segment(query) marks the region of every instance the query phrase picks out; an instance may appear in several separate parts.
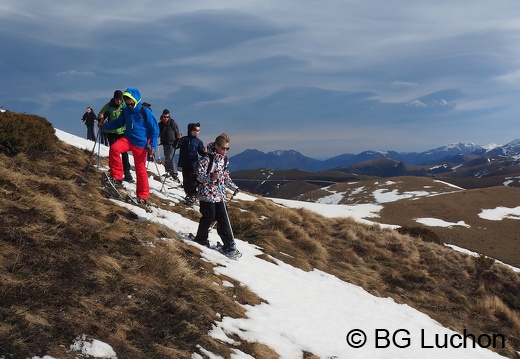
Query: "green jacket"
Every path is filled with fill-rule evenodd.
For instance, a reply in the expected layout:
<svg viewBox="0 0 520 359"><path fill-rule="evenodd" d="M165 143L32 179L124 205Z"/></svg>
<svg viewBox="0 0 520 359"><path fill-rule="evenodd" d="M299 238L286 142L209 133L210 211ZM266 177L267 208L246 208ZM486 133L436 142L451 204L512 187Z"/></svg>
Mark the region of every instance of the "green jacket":
<svg viewBox="0 0 520 359"><path fill-rule="evenodd" d="M125 106L125 104L123 101L119 106L115 104L114 99L111 99L109 103L107 103L100 111L98 115L103 113L105 122L110 122L116 119L120 116L122 110ZM125 126L112 130L103 131L107 133L123 134L125 130Z"/></svg>

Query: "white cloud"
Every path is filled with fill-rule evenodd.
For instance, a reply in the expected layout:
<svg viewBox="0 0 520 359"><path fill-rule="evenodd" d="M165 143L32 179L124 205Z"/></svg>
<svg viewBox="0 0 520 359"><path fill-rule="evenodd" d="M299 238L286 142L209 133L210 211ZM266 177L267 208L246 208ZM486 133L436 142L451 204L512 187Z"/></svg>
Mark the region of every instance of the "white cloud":
<svg viewBox="0 0 520 359"><path fill-rule="evenodd" d="M75 101L49 103L42 107L26 108L34 96L25 90L30 82L36 93L48 93L53 100L58 93L92 92L111 94L115 88L137 86L157 108L172 107L182 114L181 123L207 119L228 131L248 122L265 124L260 137L256 125L240 133L251 140L246 148L257 148L265 144L262 139L277 135L279 123L286 121L286 108L293 107L292 117L310 134L308 142L325 143L328 135L316 137L325 127L345 123L333 136L344 135L343 142L353 147L352 136L359 145L348 152L361 152L373 143L391 142L390 147L411 151L401 139L416 139L418 129L400 125L411 120L429 124L425 131L437 136L422 141L425 150L457 139L457 135L487 136L485 142L504 143L514 139L506 128L520 110L515 91L520 80L518 61L520 49L516 44L520 29L516 16L520 3L512 0L499 0L499 5L482 0L415 2L369 0L360 2L331 0L319 5L292 0L241 1L237 0L182 2L157 1L151 2L127 1L122 12L120 3L97 0L78 2L59 0L55 2L4 0L0 6L0 43L2 47L1 78L12 86L0 90L3 105L22 112L34 111L56 124L63 124L86 104ZM301 87L327 90L317 108L305 97L299 100L280 90ZM188 86L200 87L201 92L219 94L218 101L197 98L195 93L183 103L168 95ZM278 106L270 108L243 104L277 93ZM461 95L455 98L427 100L420 96L444 90L458 91ZM316 152L305 154L322 157L340 154L333 146L309 145ZM298 133L284 142L286 149L303 150ZM348 93L368 101L350 104L332 91ZM401 135L393 140L385 137L386 125ZM51 76L76 80L68 83L52 81ZM480 125L468 131L468 119ZM450 132L441 126L450 121ZM222 104L230 106L223 113Z"/></svg>
<svg viewBox="0 0 520 359"><path fill-rule="evenodd" d="M56 73L56 76L59 77L94 77L96 74L94 72L90 71L84 71L71 70L67 71Z"/></svg>

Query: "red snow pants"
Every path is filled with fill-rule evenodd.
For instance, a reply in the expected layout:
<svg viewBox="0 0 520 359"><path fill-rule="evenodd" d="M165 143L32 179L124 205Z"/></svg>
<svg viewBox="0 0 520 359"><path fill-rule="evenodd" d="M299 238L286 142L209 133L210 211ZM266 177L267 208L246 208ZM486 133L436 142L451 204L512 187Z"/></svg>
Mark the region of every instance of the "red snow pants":
<svg viewBox="0 0 520 359"><path fill-rule="evenodd" d="M110 146L109 155L109 162L111 177L117 180L122 180L124 172L121 156L121 154L131 150L133 156L136 175L136 193L137 197L147 200L149 196L149 186L148 175L146 167L146 161L148 150L147 148L142 148L132 145L126 137L122 137Z"/></svg>

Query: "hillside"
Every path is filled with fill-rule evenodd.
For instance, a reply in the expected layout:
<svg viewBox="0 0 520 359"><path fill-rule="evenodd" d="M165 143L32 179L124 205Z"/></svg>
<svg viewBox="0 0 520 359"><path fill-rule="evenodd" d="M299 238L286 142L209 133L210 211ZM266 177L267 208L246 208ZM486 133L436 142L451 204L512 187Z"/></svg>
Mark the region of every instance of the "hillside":
<svg viewBox="0 0 520 359"><path fill-rule="evenodd" d="M120 358L210 358L216 355L225 358L242 353L240 357L269 358L283 357L276 347L249 335L251 324L222 336L227 326L214 324L226 318L244 318L252 309L268 306L270 302L241 282L258 276L252 261L280 268L291 266L313 274L315 269L336 276L339 280L359 286L378 298L390 297L397 303L403 303L426 314L446 327L459 332L508 334L505 348L495 348L501 354L514 359L520 343L520 277L508 268L482 257L473 257L446 247L373 225L360 224L351 219L327 218L307 210L286 208L260 197L235 200L229 208L235 235L247 253L239 263L213 263L205 249L179 240L180 222L171 222L169 215L192 224L198 220L198 212L179 203L179 191L172 190L167 196L154 190L151 199L155 212L148 216L132 206L108 200L98 182L100 174L93 165L89 169L90 150L83 150L55 139L52 127L41 118L7 112L0 115L0 133L7 133L15 120L20 131L0 139L4 149L18 143L16 151L0 153L0 213L2 220L0 239L0 358L26 358L46 354L58 359L79 357L68 345L84 332L111 345ZM42 123L41 130L31 133L31 142L22 140L31 125ZM332 287L326 287L309 293L301 292L301 299L312 298ZM301 349L301 358L318 358L307 345ZM338 297L334 300L359 311L361 303L348 303ZM151 170L152 188L160 188L160 178ZM333 327L338 324L347 334L350 316L346 322L326 324ZM425 350L420 356L431 357L443 351ZM87 167L89 171L88 186L81 186ZM287 289L274 282L269 284L278 292ZM474 357L493 357L479 351ZM472 357L461 349L459 357ZM102 158L101 169L106 169L106 158ZM275 331L275 327L266 327L265 332ZM309 315L308 310L300 312L302 317ZM374 310L381 305L374 300ZM317 336L313 342L325 340Z"/></svg>
<svg viewBox="0 0 520 359"><path fill-rule="evenodd" d="M489 220L479 216L483 211L504 208L516 209L520 204L520 187L499 186L467 190L436 179L407 176L337 184L324 188L311 191L297 197L300 200L305 201L348 205L359 204L376 204L381 206L377 217L370 219L378 223L410 227L423 227L433 232L446 243L456 245L500 260L513 266L520 267L520 258L518 254L520 250L520 223L514 215L502 220ZM421 218L437 219L449 225L432 225L420 223Z"/></svg>
<svg viewBox="0 0 520 359"><path fill-rule="evenodd" d="M303 193L339 182L356 181L366 178L366 176L359 176L338 171L308 172L297 169L287 170L254 169L232 172L232 176L235 182L241 188L255 194L262 196L284 198L288 199Z"/></svg>

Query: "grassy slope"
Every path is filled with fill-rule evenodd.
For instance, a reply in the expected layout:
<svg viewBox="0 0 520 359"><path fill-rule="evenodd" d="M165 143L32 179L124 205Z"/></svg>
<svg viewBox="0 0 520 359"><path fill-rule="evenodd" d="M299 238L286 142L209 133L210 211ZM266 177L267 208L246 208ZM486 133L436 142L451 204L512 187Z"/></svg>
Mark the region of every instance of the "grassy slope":
<svg viewBox="0 0 520 359"><path fill-rule="evenodd" d="M231 289L213 284L223 279L213 275L210 265L200 260L197 250L178 241L174 233L162 226L135 220L132 213L106 200L97 184L99 174L92 173L88 187L77 185L83 176L89 153L58 142L55 152L22 153L10 158L0 154L0 303L0 354L16 358L47 354L60 358L74 358L67 348L78 334L88 333L112 345L120 357L137 358L189 358L198 344L225 357L229 355L228 347L206 335L218 313L234 317L243 315L243 310L236 302L254 304L262 300L239 285ZM520 348L520 276L502 267L391 231L362 225L349 220L328 219L304 210L293 210L280 207L267 200L260 199L254 202L237 202L229 209L236 236L264 247L266 253L306 270L318 268L363 287L375 295L392 297L400 303L406 303L428 314L445 325L461 332L464 328L473 333L507 333L509 346L500 352L514 358L514 348ZM277 358L272 350L259 344L241 341L239 349L258 358ZM185 214L181 205L167 207ZM260 220L260 216L268 214L271 218Z"/></svg>

